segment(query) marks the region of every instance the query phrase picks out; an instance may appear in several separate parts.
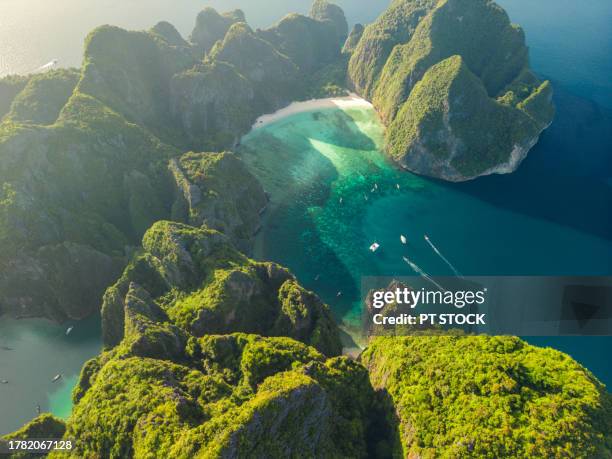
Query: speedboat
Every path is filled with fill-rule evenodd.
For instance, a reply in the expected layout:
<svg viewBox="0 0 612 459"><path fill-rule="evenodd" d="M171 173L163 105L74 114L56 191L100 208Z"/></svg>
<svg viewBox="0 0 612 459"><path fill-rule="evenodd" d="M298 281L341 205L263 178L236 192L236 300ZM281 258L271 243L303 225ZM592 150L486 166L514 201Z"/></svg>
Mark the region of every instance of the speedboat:
<svg viewBox="0 0 612 459"><path fill-rule="evenodd" d="M408 243L406 236L402 235L400 235L400 239L403 245L404 243L404 245Z"/></svg>
<svg viewBox="0 0 612 459"><path fill-rule="evenodd" d="M52 382L55 382L62 378L62 375L61 374L57 374L52 380Z"/></svg>
<svg viewBox="0 0 612 459"><path fill-rule="evenodd" d="M72 331L74 328L74 326L69 326L71 327L68 327L65 333L67 335L69 335Z"/></svg>
<svg viewBox="0 0 612 459"><path fill-rule="evenodd" d="M380 244L379 244L376 242L374 242L369 248L370 251L374 253L375 252L380 248Z"/></svg>

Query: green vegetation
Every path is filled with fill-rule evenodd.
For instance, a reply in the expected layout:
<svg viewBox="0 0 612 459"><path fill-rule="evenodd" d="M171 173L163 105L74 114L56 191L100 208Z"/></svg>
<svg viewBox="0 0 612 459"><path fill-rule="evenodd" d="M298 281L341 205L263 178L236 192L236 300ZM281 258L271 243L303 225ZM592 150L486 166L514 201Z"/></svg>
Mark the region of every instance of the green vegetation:
<svg viewBox="0 0 612 459"><path fill-rule="evenodd" d="M106 291L102 311L104 342L109 347L118 345L126 334L127 326L125 322L134 284L139 285L146 294L138 295L146 303L156 302L172 323L191 335L198 336L236 332L256 333L267 336L289 336L311 345L327 355L338 355L341 351L338 330L328 307L321 302L316 295L302 288L287 270L275 264L256 262L239 253L224 235L213 230L168 222L158 222L144 235L142 252L136 255L116 284Z"/></svg>
<svg viewBox="0 0 612 459"><path fill-rule="evenodd" d="M224 457L365 457L369 424L366 416L373 401L373 393L365 369L356 363L342 357L327 360L312 348L288 338L263 338L255 335L233 334L224 336L209 335L199 339L190 338L182 356L163 360L135 355L126 349L126 343L133 339L129 334L115 350L101 354L95 363L86 365L91 370L83 375L77 404L67 426L66 438L78 438L73 457ZM148 325L139 329L148 334Z"/></svg>
<svg viewBox="0 0 612 459"><path fill-rule="evenodd" d="M323 65L335 62L340 54L342 45L348 32L348 27L342 11L336 6L323 1L317 1L313 6L311 17L291 13L269 29L258 31L259 36L271 44L295 63L303 75L316 71Z"/></svg>
<svg viewBox="0 0 612 459"><path fill-rule="evenodd" d="M324 22L329 21L335 30L337 38L337 42L342 46L346 40L349 32L346 18L343 11L340 7L325 0L315 0L312 6L309 16L316 20Z"/></svg>
<svg viewBox="0 0 612 459"><path fill-rule="evenodd" d="M13 100L10 111L6 116L5 120L16 123L43 125L52 125L57 119L60 112L70 97L79 79L80 73L75 69L60 69L32 76L24 88Z"/></svg>
<svg viewBox="0 0 612 459"><path fill-rule="evenodd" d="M45 413L40 415L18 430L6 436L0 437L3 440L24 440L47 439L60 439L64 436L66 429L65 422L49 414ZM11 459L28 459L42 457L38 454L30 454L26 452L11 454Z"/></svg>
<svg viewBox="0 0 612 459"><path fill-rule="evenodd" d="M245 18L244 13L240 10L235 10L227 13L221 14L211 7L207 7L198 14L195 27L190 37L190 40L199 56L201 57L208 53L216 42L223 39L230 27L237 22L245 22Z"/></svg>
<svg viewBox="0 0 612 459"><path fill-rule="evenodd" d="M362 37L365 29L362 24L356 24L351 31L346 41L343 46L342 50L343 54L350 55L354 52Z"/></svg>
<svg viewBox="0 0 612 459"><path fill-rule="evenodd" d="M300 98L343 95L347 74L355 88L374 102L388 123L389 151L401 164L423 173L458 180L515 166L553 116L550 85L529 72L523 34L491 0L396 0L374 25L354 28L342 49L349 28L339 7L316 0L309 16L289 15L269 29L252 31L239 10L221 15L209 7L199 15L189 43L166 21L140 33L104 25L87 37L83 68L0 79L0 312L58 319L81 318L101 307L105 351L85 364L73 394L75 408L67 424L44 414L7 438L63 437L76 440L76 450L50 457L351 457L611 457L612 403L604 387L582 367L560 352L534 348L515 338L449 337L375 338L358 362L342 357L338 328L327 306L283 267L247 257L267 199L261 185L237 157L228 151L260 115Z"/></svg>
<svg viewBox="0 0 612 459"><path fill-rule="evenodd" d="M431 67L412 91L389 128L388 135L388 146L390 154L411 169L416 169L428 175L441 176L451 180L458 180L479 175L502 164L514 161L511 156L516 154L522 160L522 152L530 148L529 141L538 135L538 124L524 111L511 106L501 104L489 98L482 83L469 69L460 56L453 56ZM422 155L423 151L429 152L427 156Z"/></svg>
<svg viewBox="0 0 612 459"><path fill-rule="evenodd" d="M352 55L349 65L349 76L355 88L371 100L389 127L387 134L388 149L391 156L403 166L418 173L459 181L494 172L510 172L515 169L536 141L541 131L548 126L553 116L550 84L539 82L528 69L528 53L523 32L518 26L511 24L505 11L491 0L456 0L424 1L396 0L378 21L366 28ZM452 70L460 67L462 72Z"/></svg>
<svg viewBox="0 0 612 459"><path fill-rule="evenodd" d="M374 339L360 358L368 369L373 386L394 406L399 440L394 449L394 457L458 457L603 458L612 456L612 399L603 386L586 370L567 356L555 350L534 348L515 337L382 337Z"/></svg>
<svg viewBox="0 0 612 459"><path fill-rule="evenodd" d="M25 88L31 76L12 75L0 79L0 121L10 110L11 105L16 96Z"/></svg>
<svg viewBox="0 0 612 459"><path fill-rule="evenodd" d="M238 158L231 153L195 153L189 152L170 162L169 166L177 187L176 198L172 210L172 219L178 221L184 221L194 226L203 226L220 231L229 237L236 247L248 253L253 236L260 226L260 213L267 204L267 198L261 185Z"/></svg>
<svg viewBox="0 0 612 459"><path fill-rule="evenodd" d="M257 36L246 23L239 23L232 25L222 42L218 42L210 53L210 60L229 63L252 83L256 92L256 99L254 103L254 109L260 113L273 110L285 104L294 95L298 93L298 70L295 64L286 56L277 50L272 44Z"/></svg>

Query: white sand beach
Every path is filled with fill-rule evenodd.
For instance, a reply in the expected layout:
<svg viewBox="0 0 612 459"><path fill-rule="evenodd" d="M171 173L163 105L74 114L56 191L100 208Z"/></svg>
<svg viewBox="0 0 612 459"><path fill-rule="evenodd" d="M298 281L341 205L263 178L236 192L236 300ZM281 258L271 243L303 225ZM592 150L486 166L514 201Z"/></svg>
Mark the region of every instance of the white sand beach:
<svg viewBox="0 0 612 459"><path fill-rule="evenodd" d="M299 102L294 102L287 106L273 113L260 116L252 127L252 129L257 129L280 120L284 118L295 114L309 112L329 108L345 108L368 107L372 107L371 103L355 94L343 97L319 99L315 99Z"/></svg>

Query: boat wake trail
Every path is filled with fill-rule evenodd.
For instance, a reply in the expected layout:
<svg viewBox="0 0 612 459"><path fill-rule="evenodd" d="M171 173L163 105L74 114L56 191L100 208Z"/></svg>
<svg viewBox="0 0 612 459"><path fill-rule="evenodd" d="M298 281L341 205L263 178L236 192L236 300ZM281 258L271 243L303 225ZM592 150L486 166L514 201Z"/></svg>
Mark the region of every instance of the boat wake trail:
<svg viewBox="0 0 612 459"><path fill-rule="evenodd" d="M411 260L404 256L403 259L413 270L434 285L440 290L444 292L446 291L443 287L434 280L424 271L417 265L411 261Z"/></svg>
<svg viewBox="0 0 612 459"><path fill-rule="evenodd" d="M456 276L461 278L463 279L464 277L454 266L439 250L431 241L427 235L424 235L424 237L425 241L429 244L434 251L451 269Z"/></svg>

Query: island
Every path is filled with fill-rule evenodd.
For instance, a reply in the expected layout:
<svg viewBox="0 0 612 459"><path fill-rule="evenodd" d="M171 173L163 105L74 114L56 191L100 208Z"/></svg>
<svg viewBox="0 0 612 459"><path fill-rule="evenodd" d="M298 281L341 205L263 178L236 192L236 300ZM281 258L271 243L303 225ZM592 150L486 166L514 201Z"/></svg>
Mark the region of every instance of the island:
<svg viewBox="0 0 612 459"><path fill-rule="evenodd" d="M4 439L62 437L76 441L70 452L52 452L48 457L322 457L609 457L612 453L612 397L588 370L560 352L534 347L515 337L450 336L374 338L356 359L343 355L341 332L329 307L282 265L252 259L253 237L259 230L269 197L251 170L232 151L258 118L300 100L356 93L371 101L387 126L387 150L392 159L410 171L454 181L514 170L552 119L551 86L530 72L524 33L490 0L396 0L374 24L349 28L341 8L324 0L316 0L309 15L290 14L266 30L252 30L241 10L221 14L209 7L201 12L189 40L165 21L146 31L128 31L112 26L100 26L87 36L82 68L0 79L0 313L65 321L101 312L104 346L102 353L85 364L73 393L74 410L67 422L44 413Z"/></svg>

